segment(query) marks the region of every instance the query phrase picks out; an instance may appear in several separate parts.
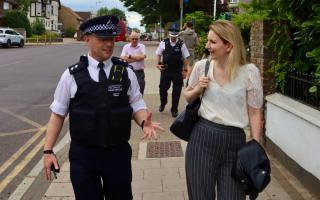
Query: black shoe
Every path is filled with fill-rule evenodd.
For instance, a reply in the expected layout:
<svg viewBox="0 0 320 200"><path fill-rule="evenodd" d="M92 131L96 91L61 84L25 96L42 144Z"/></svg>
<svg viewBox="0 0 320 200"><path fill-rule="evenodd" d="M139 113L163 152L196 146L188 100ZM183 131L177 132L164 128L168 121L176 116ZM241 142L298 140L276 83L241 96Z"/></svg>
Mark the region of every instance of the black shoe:
<svg viewBox="0 0 320 200"><path fill-rule="evenodd" d="M171 111L171 113L172 117L176 118L178 115L178 111Z"/></svg>
<svg viewBox="0 0 320 200"><path fill-rule="evenodd" d="M164 105L160 105L159 108L159 112L163 112L165 107Z"/></svg>

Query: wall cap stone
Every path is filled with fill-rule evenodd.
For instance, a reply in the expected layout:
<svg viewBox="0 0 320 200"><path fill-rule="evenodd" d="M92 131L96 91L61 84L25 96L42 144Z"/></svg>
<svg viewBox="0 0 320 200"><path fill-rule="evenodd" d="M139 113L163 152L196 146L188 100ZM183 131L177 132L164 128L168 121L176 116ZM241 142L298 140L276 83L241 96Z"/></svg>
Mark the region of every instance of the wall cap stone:
<svg viewBox="0 0 320 200"><path fill-rule="evenodd" d="M267 102L275 105L286 110L291 113L315 125L320 128L320 111L317 110L313 108L303 104L293 99L283 95L279 93L276 93L266 96L266 100Z"/></svg>

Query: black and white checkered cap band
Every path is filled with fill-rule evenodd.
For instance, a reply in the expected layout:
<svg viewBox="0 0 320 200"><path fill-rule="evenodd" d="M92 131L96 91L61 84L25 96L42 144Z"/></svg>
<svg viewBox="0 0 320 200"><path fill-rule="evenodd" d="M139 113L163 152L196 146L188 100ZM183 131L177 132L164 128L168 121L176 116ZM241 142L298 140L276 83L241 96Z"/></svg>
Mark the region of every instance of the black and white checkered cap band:
<svg viewBox="0 0 320 200"><path fill-rule="evenodd" d="M108 23L106 24L99 24L91 26L86 29L85 29L84 33L93 33L97 31L105 31L107 30L112 31L116 31L116 26L112 24Z"/></svg>

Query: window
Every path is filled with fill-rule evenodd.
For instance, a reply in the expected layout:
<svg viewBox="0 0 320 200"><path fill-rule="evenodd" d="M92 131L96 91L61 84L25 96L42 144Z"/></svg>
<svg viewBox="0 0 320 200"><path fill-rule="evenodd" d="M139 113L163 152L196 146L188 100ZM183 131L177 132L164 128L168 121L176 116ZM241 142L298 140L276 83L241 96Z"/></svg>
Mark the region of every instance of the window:
<svg viewBox="0 0 320 200"><path fill-rule="evenodd" d="M35 17L36 15L36 4L35 3L31 3L30 12L30 17Z"/></svg>
<svg viewBox="0 0 320 200"><path fill-rule="evenodd" d="M3 32L4 31L0 30L0 34L3 33Z"/></svg>
<svg viewBox="0 0 320 200"><path fill-rule="evenodd" d="M3 2L3 10L9 10L10 6L8 2Z"/></svg>
<svg viewBox="0 0 320 200"><path fill-rule="evenodd" d="M13 35L13 32L9 30L6 30L5 33L11 35Z"/></svg>
<svg viewBox="0 0 320 200"><path fill-rule="evenodd" d="M42 15L42 7L41 3L36 3L36 16L41 17Z"/></svg>

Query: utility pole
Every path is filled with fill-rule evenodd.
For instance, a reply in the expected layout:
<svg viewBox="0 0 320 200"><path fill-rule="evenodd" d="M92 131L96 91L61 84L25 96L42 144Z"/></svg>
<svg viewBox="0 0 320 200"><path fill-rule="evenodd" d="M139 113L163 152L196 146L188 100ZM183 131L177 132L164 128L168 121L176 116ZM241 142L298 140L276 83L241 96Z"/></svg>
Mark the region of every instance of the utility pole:
<svg viewBox="0 0 320 200"><path fill-rule="evenodd" d="M180 0L180 30L182 30L183 24L183 0Z"/></svg>
<svg viewBox="0 0 320 200"><path fill-rule="evenodd" d="M159 0L157 0L157 3L159 7L159 16L160 14L159 19L159 40L161 43L162 37L162 18L160 13L162 13L160 11Z"/></svg>
<svg viewBox="0 0 320 200"><path fill-rule="evenodd" d="M213 11L213 15L215 21L216 18L216 4L217 4L216 0L214 0Z"/></svg>

